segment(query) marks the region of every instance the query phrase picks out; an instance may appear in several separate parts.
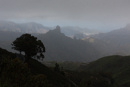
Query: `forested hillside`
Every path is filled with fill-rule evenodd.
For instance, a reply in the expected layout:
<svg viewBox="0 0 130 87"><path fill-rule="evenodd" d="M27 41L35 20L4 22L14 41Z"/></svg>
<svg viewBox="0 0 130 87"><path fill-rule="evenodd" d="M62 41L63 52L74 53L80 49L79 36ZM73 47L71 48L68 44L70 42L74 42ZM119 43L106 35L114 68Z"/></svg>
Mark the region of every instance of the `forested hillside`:
<svg viewBox="0 0 130 87"><path fill-rule="evenodd" d="M1 63L0 70L0 87L29 87L27 86L36 87L78 87L113 87L114 83L113 80L114 82L113 78L106 73L88 72L83 71L81 72L77 71L73 71L63 70L64 74L60 73L61 71L60 66L59 68L60 72L55 71L55 68L49 68L42 64L36 60L32 59L30 59L28 63L23 63L18 59L20 58L16 58L15 54L12 53L0 48L0 65ZM103 76L101 75L105 75L105 77ZM109 80L109 81L107 80L108 78Z"/></svg>
<svg viewBox="0 0 130 87"><path fill-rule="evenodd" d="M74 87L72 83L66 78L60 74L57 73L47 67L36 60L32 59L31 58L28 64L24 63L24 64L18 59L20 58L16 58L15 54L12 53L0 48L0 65L1 63L0 70L0 87L29 87L27 86L36 87L67 87L71 86L69 87Z"/></svg>
<svg viewBox="0 0 130 87"><path fill-rule="evenodd" d="M92 62L91 63L86 65L87 66L81 67L80 68L81 72L82 70L85 71L89 71L93 72L91 71L102 72L107 72L112 74L112 76L115 80L115 84L116 84L120 85L117 87L129 87L130 85L130 56L120 56L116 55L114 56L110 56L104 57Z"/></svg>

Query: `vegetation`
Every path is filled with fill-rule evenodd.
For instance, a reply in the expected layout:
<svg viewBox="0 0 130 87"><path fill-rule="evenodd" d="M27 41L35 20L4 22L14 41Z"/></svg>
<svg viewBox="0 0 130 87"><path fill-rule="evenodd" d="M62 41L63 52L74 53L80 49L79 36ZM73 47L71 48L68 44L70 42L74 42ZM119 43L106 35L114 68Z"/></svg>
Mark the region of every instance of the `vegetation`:
<svg viewBox="0 0 130 87"><path fill-rule="evenodd" d="M32 59L30 59L29 64L30 65L29 67L27 63L23 64L18 58L11 58L11 55L13 55L15 55L11 53L5 50L1 49L0 52L1 52L1 58L0 65L1 63L0 70L0 86L3 87L29 87L27 86L36 87L77 87L75 86L84 87L96 87L93 85L99 85L99 87L101 87L101 85L105 85L107 87L107 86L110 87L112 84L107 85L108 81L105 78L98 74L94 73L83 72L73 71L65 71L65 76L60 73L54 71L50 69L36 60ZM97 77L99 81L97 83ZM102 83L102 82L106 82L103 84ZM93 79L91 78L92 76L93 78ZM9 55L7 54L9 53ZM15 56L12 56L13 57Z"/></svg>
<svg viewBox="0 0 130 87"><path fill-rule="evenodd" d="M21 55L21 52L24 52L25 54L25 62L29 62L28 61L31 57L36 56L38 59L43 58L44 58L43 52L45 52L45 48L42 42L40 41L42 40L37 40L37 38L33 36L30 35L32 34L24 34L18 38L14 41L13 40L12 46L14 47L11 47L15 50L19 51Z"/></svg>
<svg viewBox="0 0 130 87"><path fill-rule="evenodd" d="M31 72L35 75L40 74L44 74L51 83L53 83L54 87L56 84L56 87L63 87L61 86L66 87L70 87L68 86L73 87L73 84L65 77L61 74L56 72L53 70L47 67L36 60L32 59L29 61L30 66L31 65L30 69L31 67Z"/></svg>
<svg viewBox="0 0 130 87"><path fill-rule="evenodd" d="M61 68L62 66L64 70L68 70L75 71L79 69L80 67L85 65L89 63L78 62L68 61L43 61L42 63L47 66L50 67L55 67L56 62L60 67Z"/></svg>
<svg viewBox="0 0 130 87"><path fill-rule="evenodd" d="M68 86L73 87L72 83L67 80L64 76L53 71L42 64L36 60L32 59L30 59L29 64L30 65L29 67L27 63L23 64L18 58L13 58L13 56L11 58L11 55L14 55L14 54L2 49L0 49L0 56L1 54L0 60L1 58L0 63L0 87L30 87L28 86L35 87L70 87Z"/></svg>
<svg viewBox="0 0 130 87"><path fill-rule="evenodd" d="M14 54L11 53L5 50L1 49L0 50L0 56L1 54L0 61L0 87L29 87L27 86L36 87L40 87L40 85L45 85L43 86L47 87L45 86L50 87L46 85L50 85L48 84L44 84L48 82L45 75L43 74L33 75L30 71L30 69L29 69L27 64L25 63L24 65L18 58L14 58Z"/></svg>
<svg viewBox="0 0 130 87"><path fill-rule="evenodd" d="M81 72L75 71L68 71L67 76L69 78L80 87L112 87L115 85L113 84L114 82L113 78L108 74L106 73L93 72L91 72L79 71Z"/></svg>
<svg viewBox="0 0 130 87"><path fill-rule="evenodd" d="M101 58L96 61L92 62L89 64L83 67L84 68L80 67L81 72L82 71L89 71L94 72L92 71L100 72L104 72L111 73L113 78L115 79L115 84L117 84L124 87L129 87L130 85L130 73L129 75L130 71L130 56L120 56L116 55L114 56L109 56Z"/></svg>
<svg viewBox="0 0 130 87"><path fill-rule="evenodd" d="M36 55L37 55L37 58L42 57L43 59L44 55L41 53L45 52L45 48L42 42L35 37L30 35L31 34L23 34L23 35L15 40L12 45L13 45L13 49L18 50L21 54L21 52L25 52L25 56L27 60L29 59L30 60L26 63L22 63L19 59L21 58L16 58L15 54L12 53L0 48L0 87L29 87L27 86L36 87L85 87L129 87L130 85L130 74L129 76L130 70L130 56L117 56L119 55L104 57L99 59L88 64L73 62L75 63L69 62L63 62L55 63L55 65L53 68L49 68L44 65L36 60L31 58L32 57ZM60 30L58 26L57 25L57 30L59 33ZM65 71L62 67L66 67ZM67 67L69 67L68 69L67 71ZM76 41L78 40L73 40Z"/></svg>
<svg viewBox="0 0 130 87"><path fill-rule="evenodd" d="M85 63L65 62L56 62L58 63L54 62L43 62L45 63L49 63L48 67L49 65L51 68L54 67L54 71L58 71L59 74L60 71L60 67L64 67L65 66L66 68L64 68L64 72L66 77L70 79L70 81L71 81L76 85L79 87L113 87L114 83L114 80L111 74L112 73L99 72L97 72L93 71L95 72L84 71L80 71L77 69L84 66L82 65L86 65ZM72 67L70 69L69 66L70 66ZM77 66L74 66L75 64ZM68 66L68 70L67 67L67 65ZM70 65L74 65L72 66ZM57 64L54 64L55 63Z"/></svg>
<svg viewBox="0 0 130 87"><path fill-rule="evenodd" d="M129 87L130 85L130 56L125 56L113 55L115 56L110 56L104 57L92 62L87 64L87 63L68 62L57 62L59 65L59 66L64 68L65 74L68 78L69 78L75 83L78 85L82 85L81 87L86 84L87 86L87 82L91 82L91 83L95 84L99 83L100 84L100 85L99 87L104 84L102 84L101 85L100 83L100 82L96 81L96 79L96 78L100 79L101 82L102 83L103 83L103 81L107 81L106 82L110 81L111 83L112 84L107 86L110 87ZM49 62L50 61L46 62L42 62L45 64L50 67L56 67L54 66L56 62L53 61ZM91 78L95 78L95 81L94 79ZM94 82L98 82L96 83ZM105 87L107 87L106 85Z"/></svg>

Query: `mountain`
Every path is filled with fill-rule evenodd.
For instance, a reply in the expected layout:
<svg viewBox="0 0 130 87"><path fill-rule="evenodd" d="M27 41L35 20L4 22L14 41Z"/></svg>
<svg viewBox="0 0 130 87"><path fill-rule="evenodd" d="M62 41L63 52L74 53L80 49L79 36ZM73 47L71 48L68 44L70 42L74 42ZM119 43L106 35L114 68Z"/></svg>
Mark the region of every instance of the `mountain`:
<svg viewBox="0 0 130 87"><path fill-rule="evenodd" d="M71 38L66 36L62 33L61 32L60 27L55 28L57 29L51 30L45 34L38 35L38 39L42 40L43 44L45 45L46 49L45 58L46 56L45 60L54 61L80 61L89 62L98 58L99 58L99 54L101 53L90 44L82 40L74 39Z"/></svg>
<svg viewBox="0 0 130 87"><path fill-rule="evenodd" d="M89 43L82 40L74 39L71 38L66 36L62 33L61 32L60 27L55 28L57 29L51 30L45 34L36 35L39 40L42 40L43 44L44 44L46 49L45 56L45 60L54 61L77 61L90 62L90 61L98 59L100 57L100 53L101 53L98 49L94 49L96 48L94 47ZM22 33L7 31L0 31L0 47L9 50L7 51L16 52L15 50L11 49L11 44L14 40L22 35Z"/></svg>
<svg viewBox="0 0 130 87"><path fill-rule="evenodd" d="M81 39L86 37L88 36L82 33L77 33L73 35L73 38Z"/></svg>
<svg viewBox="0 0 130 87"><path fill-rule="evenodd" d="M0 21L0 30L5 31L19 32L22 33L45 33L49 31L49 30L53 30L55 28L43 26L42 24L37 23L33 22L23 23L16 23L9 21ZM92 29L83 28L77 27L65 26L67 27L62 27L61 30L61 32L65 34L67 36L73 36L73 38L75 34L80 34L78 33L82 34L87 35L95 34L99 33L99 31Z"/></svg>
<svg viewBox="0 0 130 87"><path fill-rule="evenodd" d="M22 23L20 24L8 21L0 21L0 30L5 31L10 31L24 33L45 33L49 30L51 29L48 27L46 27L41 24L35 23L36 22Z"/></svg>
<svg viewBox="0 0 130 87"><path fill-rule="evenodd" d="M112 46L113 47L109 50L110 51L108 52L113 51L114 54L125 55L129 55L130 53L130 37L129 39L130 35L130 24L126 25L126 27L120 29L114 30L110 32L106 33L100 33L96 35L94 35L90 36L99 40L103 41Z"/></svg>
<svg viewBox="0 0 130 87"><path fill-rule="evenodd" d="M61 32L65 34L67 36L74 36L76 34L83 33L81 34L87 35L98 34L99 32L99 31L92 29L85 28L75 27L70 26L66 26L61 28Z"/></svg>
<svg viewBox="0 0 130 87"><path fill-rule="evenodd" d="M110 44L102 40L94 38L90 36L86 36L88 37L82 38L82 40L86 41L86 42L91 44L96 50L97 48L99 52L100 50L100 57L102 57L110 55L114 55L115 51L110 49L113 49L113 45Z"/></svg>
<svg viewBox="0 0 130 87"><path fill-rule="evenodd" d="M0 30L0 47L12 52L16 52L10 48L12 47L11 44L16 38L21 36L23 34L18 32L16 33L17 32L8 31L4 31Z"/></svg>
<svg viewBox="0 0 130 87"><path fill-rule="evenodd" d="M4 31L0 30L0 41L4 41L15 40L17 36L18 37L22 35L23 34L19 32L15 33L17 32L8 31Z"/></svg>
<svg viewBox="0 0 130 87"><path fill-rule="evenodd" d="M81 67L78 69L85 71L93 71L102 72L106 72L111 73L114 79L115 79L115 83L119 85L118 87L129 87L130 85L130 73L129 75L130 71L130 56L121 56L116 55L112 56L109 56L101 58L88 64L83 67Z"/></svg>

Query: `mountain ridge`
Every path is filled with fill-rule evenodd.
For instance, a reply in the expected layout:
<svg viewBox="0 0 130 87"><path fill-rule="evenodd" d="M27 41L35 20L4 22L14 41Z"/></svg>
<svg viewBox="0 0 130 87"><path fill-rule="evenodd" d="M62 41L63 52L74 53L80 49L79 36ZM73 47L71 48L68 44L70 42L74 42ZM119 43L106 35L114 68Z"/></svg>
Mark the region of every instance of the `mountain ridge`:
<svg viewBox="0 0 130 87"><path fill-rule="evenodd" d="M51 29L47 27L46 27L41 24L33 22L25 23L16 23L9 21L0 21L0 30L5 31L10 31L24 33L45 33L49 30Z"/></svg>
<svg viewBox="0 0 130 87"><path fill-rule="evenodd" d="M34 22L21 23L17 23L9 21L0 21L0 30L7 31L19 32L24 33L46 33L50 30L52 30L55 28L43 26L42 24ZM78 33L82 33L86 35L95 34L99 33L99 31L92 29L85 28L75 27L70 26L66 26L61 28L61 32L65 34L67 36L72 36Z"/></svg>
<svg viewBox="0 0 130 87"><path fill-rule="evenodd" d="M130 51L130 37L129 39L130 35L130 28L129 23L126 27L111 31L112 32L105 33L101 33L94 35L90 36L97 39L103 41L112 46L111 50L109 50L109 52L112 51L114 51L114 54L120 55L124 54L122 55L129 55Z"/></svg>
<svg viewBox="0 0 130 87"><path fill-rule="evenodd" d="M44 44L46 48L46 52L45 55L47 58L45 60L47 59L51 61L87 61L85 62L91 61L97 59L99 55L97 54L99 53L93 46L86 42L81 40L75 39L73 39L64 35L64 34L58 31L57 32L57 28L55 29L50 31L45 34L38 35L38 39L42 40L42 41ZM95 55L92 54L95 53Z"/></svg>

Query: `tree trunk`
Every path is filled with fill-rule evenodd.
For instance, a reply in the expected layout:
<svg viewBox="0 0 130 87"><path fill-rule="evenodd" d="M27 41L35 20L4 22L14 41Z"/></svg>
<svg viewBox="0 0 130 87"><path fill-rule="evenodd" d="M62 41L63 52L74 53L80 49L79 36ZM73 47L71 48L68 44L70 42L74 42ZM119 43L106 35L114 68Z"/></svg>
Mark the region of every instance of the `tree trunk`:
<svg viewBox="0 0 130 87"><path fill-rule="evenodd" d="M29 62L29 58L30 58L27 54L26 52L25 55L25 61L24 62L28 64Z"/></svg>

